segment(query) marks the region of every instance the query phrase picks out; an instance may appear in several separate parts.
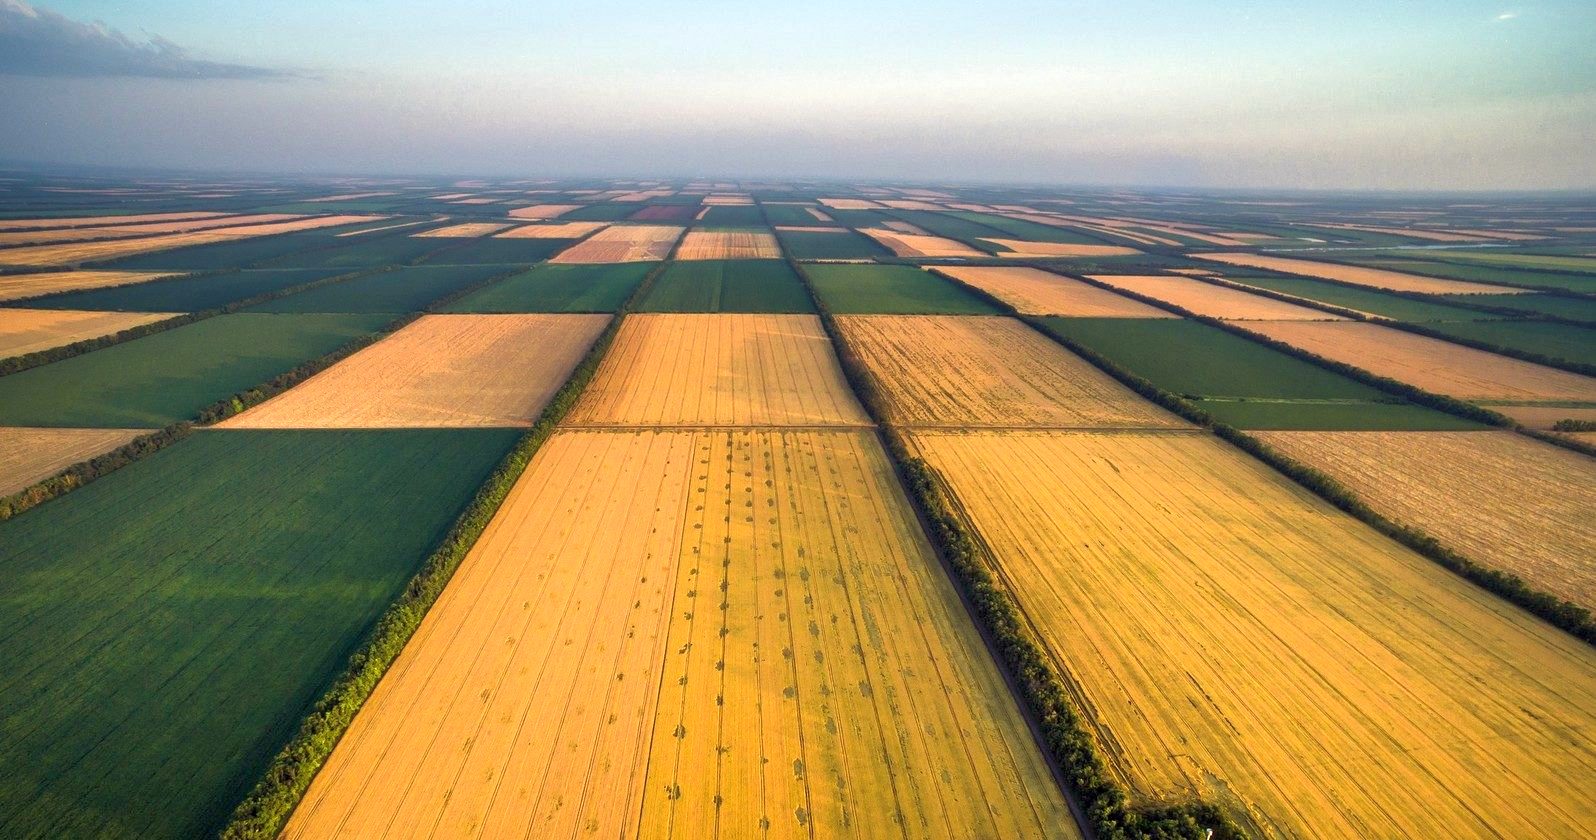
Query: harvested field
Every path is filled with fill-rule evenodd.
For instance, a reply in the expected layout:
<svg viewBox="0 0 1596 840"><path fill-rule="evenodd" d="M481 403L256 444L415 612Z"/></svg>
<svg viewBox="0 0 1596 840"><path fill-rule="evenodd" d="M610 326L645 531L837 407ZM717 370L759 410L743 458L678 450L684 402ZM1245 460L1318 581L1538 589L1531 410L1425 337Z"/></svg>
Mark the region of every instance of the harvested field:
<svg viewBox="0 0 1596 840"><path fill-rule="evenodd" d="M736 206L743 206L752 205L754 202L751 196L743 194L709 194L702 199L703 205Z"/></svg>
<svg viewBox="0 0 1596 840"><path fill-rule="evenodd" d="M1596 608L1596 500L1596 460L1508 431L1472 432L1272 432L1259 435L1277 449L1341 481L1388 519L1420 528L1450 548L1490 568L1518 574L1535 587L1589 608Z"/></svg>
<svg viewBox="0 0 1596 840"><path fill-rule="evenodd" d="M1354 310L1374 317L1416 322L1465 321L1497 317L1486 312L1449 305L1438 297L1433 300L1419 299L1366 287L1357 287L1301 277L1266 277L1244 276L1229 281L1251 287L1261 288ZM1538 295L1513 295L1482 297L1477 295L1457 296L1459 300L1488 303L1497 298L1511 300Z"/></svg>
<svg viewBox="0 0 1596 840"><path fill-rule="evenodd" d="M0 358L42 351L76 342L113 334L133 327L174 317L177 313L152 312L148 313L42 309L0 308Z"/></svg>
<svg viewBox="0 0 1596 840"><path fill-rule="evenodd" d="M597 314L457 315L427 315L282 394L220 424L229 428L350 428L501 427L529 426L588 350L611 316Z"/></svg>
<svg viewBox="0 0 1596 840"><path fill-rule="evenodd" d="M838 316L837 325L849 347L868 368L883 397L886 422L909 426L1016 427L1185 427L1187 423L1150 404L1085 361L1014 318L977 316Z"/></svg>
<svg viewBox="0 0 1596 840"><path fill-rule="evenodd" d="M979 240L998 247L997 256L1007 258L1050 257L1091 257L1136 255L1143 252L1136 249L1122 246L1082 244L1058 242L1041 242L1013 239L989 238L983 237Z"/></svg>
<svg viewBox="0 0 1596 840"><path fill-rule="evenodd" d="M54 271L0 276L0 301L16 300L63 292L103 288L141 283L175 275L171 272L96 271Z"/></svg>
<svg viewBox="0 0 1596 840"><path fill-rule="evenodd" d="M957 241L936 236L905 233L884 228L862 228L858 231L870 237L900 257L941 257L986 258L987 254Z"/></svg>
<svg viewBox="0 0 1596 840"><path fill-rule="evenodd" d="M1176 318L1175 314L1079 281L1038 269L1026 267L939 266L936 271L976 287L1013 306L1020 314L1078 317L1158 318Z"/></svg>
<svg viewBox="0 0 1596 840"><path fill-rule="evenodd" d="M700 314L628 314L595 377L568 418L568 424L618 426L796 426L869 424L869 419L853 395L817 317L808 315Z"/></svg>
<svg viewBox="0 0 1596 840"><path fill-rule="evenodd" d="M1584 793L1596 770L1596 742L1584 735L1596 727L1596 651L1363 526L1258 462L1206 434L915 433L914 445L946 479L1032 627L1055 654L1115 775L1128 784L1137 803L1165 803L1197 796L1221 806L1261 837L1420 837L1583 836L1596 821L1596 802Z"/></svg>
<svg viewBox="0 0 1596 840"><path fill-rule="evenodd" d="M377 216L349 215L315 217L283 222L220 228L193 232L104 241L19 247L0 250L0 264L22 266L53 266L105 261L129 256L217 242L221 242L377 220Z"/></svg>
<svg viewBox="0 0 1596 840"><path fill-rule="evenodd" d="M1550 430L1555 423L1561 420L1580 420L1596 422L1596 404L1583 407L1576 407L1552 405L1487 405L1492 410L1504 414L1526 427L1533 429Z"/></svg>
<svg viewBox="0 0 1596 840"><path fill-rule="evenodd" d="M27 231L0 232L0 247L24 245L125 238L211 229L220 227L292 220L302 217L294 214L255 214L225 217L97 227L80 227Z"/></svg>
<svg viewBox="0 0 1596 840"><path fill-rule="evenodd" d="M1342 321L1347 319L1328 312L1185 277L1167 276L1092 275L1091 279L1175 305L1199 315L1230 320L1279 320Z"/></svg>
<svg viewBox="0 0 1596 840"><path fill-rule="evenodd" d="M837 210L856 210L883 209L884 205L874 201L865 199L843 198L818 198L818 202L827 207Z"/></svg>
<svg viewBox="0 0 1596 840"><path fill-rule="evenodd" d="M681 261L751 259L781 259L781 252L773 233L766 231L722 230L695 229L688 230L676 252L675 259Z"/></svg>
<svg viewBox="0 0 1596 840"><path fill-rule="evenodd" d="M145 214L41 218L29 219L0 219L0 230L4 231L134 224L148 222L167 222L193 219L226 217L227 213L198 211Z"/></svg>
<svg viewBox="0 0 1596 840"><path fill-rule="evenodd" d="M677 226L647 225L612 225L549 259L552 264L585 264L651 261L664 260L668 255L685 228Z"/></svg>
<svg viewBox="0 0 1596 840"><path fill-rule="evenodd" d="M1241 266L1326 279L1383 289L1431 294L1505 294L1520 293L1525 290L1513 287L1463 281L1448 280L1382 269L1255 254L1235 253L1206 253L1191 255L1197 258Z"/></svg>
<svg viewBox="0 0 1596 840"><path fill-rule="evenodd" d="M1596 401L1596 379L1367 322L1294 322L1248 322L1246 328L1312 353L1434 392L1467 400Z"/></svg>
<svg viewBox="0 0 1596 840"><path fill-rule="evenodd" d="M649 432L561 432L543 448L313 783L284 837L447 835L664 837L839 836L875 829L917 837L1076 837L1072 819L990 659L924 539L874 435L866 432Z"/></svg>
<svg viewBox="0 0 1596 840"><path fill-rule="evenodd" d="M510 225L503 223L472 222L427 229L410 235L416 238L427 238L431 237L448 238L473 238L490 235L510 227Z"/></svg>
<svg viewBox="0 0 1596 840"><path fill-rule="evenodd" d="M817 208L806 208L807 212L815 218L816 220L824 222L830 222L834 221L833 218Z"/></svg>
<svg viewBox="0 0 1596 840"><path fill-rule="evenodd" d="M556 218L566 213L585 206L580 204L537 204L509 210L508 216L515 219L543 220Z"/></svg>
<svg viewBox="0 0 1596 840"><path fill-rule="evenodd" d="M314 703L517 437L516 430L473 429L360 432L200 432L0 525L0 662L0 717L8 727L0 751L0 823L7 837L214 838L234 806L247 793Z"/></svg>
<svg viewBox="0 0 1596 840"><path fill-rule="evenodd" d="M0 427L0 497L6 496L59 473L72 465L95 457L125 444L147 431L132 429L80 429Z"/></svg>
<svg viewBox="0 0 1596 840"><path fill-rule="evenodd" d="M608 222L587 221L573 221L564 223L523 225L495 234L493 238L574 239L578 239L608 226Z"/></svg>

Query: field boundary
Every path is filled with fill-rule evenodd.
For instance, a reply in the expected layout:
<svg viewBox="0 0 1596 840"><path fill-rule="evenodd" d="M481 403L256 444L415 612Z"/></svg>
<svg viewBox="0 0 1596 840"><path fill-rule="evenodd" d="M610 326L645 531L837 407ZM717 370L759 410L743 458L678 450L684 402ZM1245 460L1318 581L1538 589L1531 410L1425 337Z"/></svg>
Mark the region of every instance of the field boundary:
<svg viewBox="0 0 1596 840"><path fill-rule="evenodd" d="M555 433L594 376L629 310L642 298L667 261L658 263L634 289L530 428L509 451L455 520L449 532L419 567L401 595L384 611L343 671L307 712L295 735L280 750L250 793L237 805L219 836L228 840L251 838L265 840L276 836L363 705L403 649L543 444Z"/></svg>
<svg viewBox="0 0 1596 840"><path fill-rule="evenodd" d="M1105 760L1051 658L1026 627L1017 601L976 551L977 542L946 503L933 468L913 455L897 429L880 422L881 395L876 380L843 339L831 312L817 294L803 266L782 251L810 295L848 383L873 421L886 453L939 560L1016 697L1064 791L1083 833L1097 840L1120 840L1124 838L1187 838L1207 840L1243 837L1239 827L1215 807L1204 803L1154 809L1131 809L1127 790L1109 776Z"/></svg>
<svg viewBox="0 0 1596 840"><path fill-rule="evenodd" d="M1557 286L1541 286L1510 280L1492 280L1490 284L1589 300L1596 299L1596 294L1585 293ZM1463 280L1453 277L1448 277L1420 268L1395 268L1380 266L1386 270L1438 279L1459 282L1485 282ZM1543 274L1587 278L1592 275L1584 272L1555 269L1512 266L1514 270ZM1365 268L1371 267L1330 256L1315 256L1308 259L1350 267ZM1490 266L1432 257L1430 261L1467 268L1492 268ZM1370 256L1396 257L1399 262L1405 258L1401 255L1375 254ZM1372 248L1367 250L1384 251L1392 248ZM1307 276L1292 274L1299 277Z"/></svg>
<svg viewBox="0 0 1596 840"><path fill-rule="evenodd" d="M1248 432L1217 420L1195 404L1128 370L1077 341L1051 330L1039 316L1025 316L988 294L988 298L1067 349L1079 355L1142 396L1207 429L1359 521L1474 584L1583 641L1596 646L1596 623L1589 609L1535 588L1516 574L1486 566L1445 546L1421 529L1389 519L1372 508L1349 487L1325 473L1284 454ZM1184 314L1179 307L1127 292L1129 296ZM1550 442L1554 436L1533 434L1529 436ZM1527 431L1514 425L1513 431ZM971 287L979 295L985 291Z"/></svg>

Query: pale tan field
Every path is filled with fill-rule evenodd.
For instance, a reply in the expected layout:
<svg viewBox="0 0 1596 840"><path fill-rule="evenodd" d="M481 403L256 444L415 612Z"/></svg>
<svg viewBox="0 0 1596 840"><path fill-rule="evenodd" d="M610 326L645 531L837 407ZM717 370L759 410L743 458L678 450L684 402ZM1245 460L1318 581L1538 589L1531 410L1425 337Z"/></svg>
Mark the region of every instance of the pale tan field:
<svg viewBox="0 0 1596 840"><path fill-rule="evenodd" d="M1206 269L1190 268L1169 268L1165 271L1172 273L1190 276L1218 276L1220 272Z"/></svg>
<svg viewBox="0 0 1596 840"><path fill-rule="evenodd" d="M702 204L710 206L750 206L754 203L751 196L745 195L711 194L702 199Z"/></svg>
<svg viewBox="0 0 1596 840"><path fill-rule="evenodd" d="M285 221L303 217L295 214L256 214L224 217L110 226L87 226L27 231L0 232L0 247L58 242L70 242L126 238L212 229L225 226Z"/></svg>
<svg viewBox="0 0 1596 840"><path fill-rule="evenodd" d="M0 230L46 229L52 228L115 225L186 220L191 219L224 217L230 214L219 212L174 212L149 214L27 219L14 219L0 220Z"/></svg>
<svg viewBox="0 0 1596 840"><path fill-rule="evenodd" d="M1311 224L1303 223L1310 227L1371 232L1437 242L1474 242L1487 241L1493 237L1489 236L1473 235L1463 231L1458 232L1412 228L1379 226L1345 223L1317 222Z"/></svg>
<svg viewBox="0 0 1596 840"><path fill-rule="evenodd" d="M1536 241L1550 239L1550 237L1543 235L1512 231L1471 229L1461 229L1453 229L1458 233L1476 235L1491 239L1511 241Z"/></svg>
<svg viewBox="0 0 1596 840"><path fill-rule="evenodd" d="M424 224L428 224L428 220L417 220L415 221L403 222L387 225L368 227L336 234L334 235L340 238L366 235L382 231L390 230Z"/></svg>
<svg viewBox="0 0 1596 840"><path fill-rule="evenodd" d="M1508 416L1526 427L1534 429L1548 430L1558 421L1568 419L1596 422L1596 406L1584 407L1550 406L1546 405L1488 405L1489 409Z"/></svg>
<svg viewBox="0 0 1596 840"><path fill-rule="evenodd" d="M935 236L910 234L883 228L860 228L859 232L869 236L900 257L951 257L984 258L989 255L954 240Z"/></svg>
<svg viewBox="0 0 1596 840"><path fill-rule="evenodd" d="M1010 696L924 539L874 435L867 432L644 432L560 432L542 449L312 784L284 837L801 837L822 836L1003 837L1079 836Z"/></svg>
<svg viewBox="0 0 1596 840"><path fill-rule="evenodd" d="M1185 277L1159 275L1137 276L1111 275L1092 275L1091 279L1175 305L1197 314L1215 318L1237 320L1285 320L1340 321L1348 319L1328 312Z"/></svg>
<svg viewBox="0 0 1596 840"><path fill-rule="evenodd" d="M388 196L398 194L392 191L378 191L376 192L369 192L338 194L308 199L303 199L304 203L321 203L336 202Z"/></svg>
<svg viewBox="0 0 1596 840"><path fill-rule="evenodd" d="M500 199L488 197L473 197L451 201L452 204L467 205L483 205L499 203Z"/></svg>
<svg viewBox="0 0 1596 840"><path fill-rule="evenodd" d="M1449 547L1486 566L1518 574L1535 587L1588 607L1596 607L1596 460L1508 431L1450 432L1289 432L1255 432L1275 448L1343 482L1385 517L1420 528Z"/></svg>
<svg viewBox="0 0 1596 840"><path fill-rule="evenodd" d="M869 419L850 390L818 317L809 315L719 314L628 314L599 369L566 422L571 424L637 426L792 426L869 424Z"/></svg>
<svg viewBox="0 0 1596 840"><path fill-rule="evenodd" d="M123 445L146 432L142 430L41 428L0 427L0 496L9 495L57 474L76 463L90 459Z"/></svg>
<svg viewBox="0 0 1596 840"><path fill-rule="evenodd" d="M551 238L580 238L608 226L609 222L593 221L573 221L563 223L523 225L495 234L495 238L532 238L536 239Z"/></svg>
<svg viewBox="0 0 1596 840"><path fill-rule="evenodd" d="M885 422L917 427L1184 427L1185 422L1148 403L1085 361L1014 318L995 316L922 316L854 315L836 317L841 336L874 376L885 402Z"/></svg>
<svg viewBox="0 0 1596 840"><path fill-rule="evenodd" d="M1596 825L1596 676L1596 651L1361 525L1259 463L1206 434L1035 433L914 435L914 444L945 477L1036 632L1055 654L1115 774L1130 786L1138 803L1163 803L1198 796L1227 808L1265 837L1577 837Z"/></svg>
<svg viewBox="0 0 1596 840"><path fill-rule="evenodd" d="M832 209L841 210L881 209L885 206L873 200L848 198L818 198L819 203Z"/></svg>
<svg viewBox="0 0 1596 840"><path fill-rule="evenodd" d="M1481 283L1441 279L1383 269L1326 263L1309 260L1240 253L1191 254L1198 258L1236 265L1333 280L1383 289L1431 294L1495 294L1524 293L1524 289Z"/></svg>
<svg viewBox="0 0 1596 840"><path fill-rule="evenodd" d="M833 217L818 209L819 208L806 208L806 211L818 221L829 222L834 221Z"/></svg>
<svg viewBox="0 0 1596 840"><path fill-rule="evenodd" d="M46 350L84 340L113 334L133 327L174 317L177 313L158 313L0 308L0 358Z"/></svg>
<svg viewBox="0 0 1596 840"><path fill-rule="evenodd" d="M552 219L583 206L579 204L537 204L510 210L508 214L511 218L520 219L541 220Z"/></svg>
<svg viewBox="0 0 1596 840"><path fill-rule="evenodd" d="M588 350L611 316L598 314L457 315L427 315L282 394L222 423L229 428L513 427L529 425Z"/></svg>
<svg viewBox="0 0 1596 840"><path fill-rule="evenodd" d="M1319 355L1428 390L1462 399L1596 402L1596 378L1535 364L1368 322L1294 322L1249 322L1245 328Z"/></svg>
<svg viewBox="0 0 1596 840"><path fill-rule="evenodd" d="M434 228L412 234L413 238L437 237L442 238L474 238L489 235L506 229L510 225L502 223L490 223L474 222L450 225L438 228Z"/></svg>
<svg viewBox="0 0 1596 840"><path fill-rule="evenodd" d="M61 292L113 287L145 282L175 275L166 272L92 271L53 271L0 276L0 301L14 300Z"/></svg>
<svg viewBox="0 0 1596 840"><path fill-rule="evenodd" d="M1177 318L1172 313L1085 283L1035 268L1022 267L938 266L935 271L972 285L1010 304L1021 314L1082 317Z"/></svg>
<svg viewBox="0 0 1596 840"><path fill-rule="evenodd" d="M678 226L656 225L612 225L553 257L548 262L558 264L591 264L664 260L668 255L685 228Z"/></svg>
<svg viewBox="0 0 1596 840"><path fill-rule="evenodd" d="M233 240L368 221L376 221L385 217L364 215L337 215L298 219L284 222L217 228L209 230L126 239L18 247L0 250L0 265L41 266L69 265L92 261L97 261L194 245Z"/></svg>
<svg viewBox="0 0 1596 840"><path fill-rule="evenodd" d="M881 202L884 206L896 209L907 210L936 211L943 210L940 205L922 200L908 199L889 199Z"/></svg>
<svg viewBox="0 0 1596 840"><path fill-rule="evenodd" d="M1052 256L1063 257L1081 257L1134 255L1142 252L1132 248L1122 246L1040 242L1013 239L983 238L981 240L1006 249L995 256L1006 258L1044 257Z"/></svg>
<svg viewBox="0 0 1596 840"><path fill-rule="evenodd" d="M678 260L776 259L781 258L781 251L773 234L760 231L714 230L691 229L687 232L674 258Z"/></svg>

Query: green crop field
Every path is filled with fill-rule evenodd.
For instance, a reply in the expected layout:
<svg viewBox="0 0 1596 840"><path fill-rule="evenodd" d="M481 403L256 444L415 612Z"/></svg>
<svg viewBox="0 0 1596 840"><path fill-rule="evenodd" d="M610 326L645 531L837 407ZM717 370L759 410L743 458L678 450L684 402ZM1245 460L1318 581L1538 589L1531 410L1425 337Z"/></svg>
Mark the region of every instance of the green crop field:
<svg viewBox="0 0 1596 840"><path fill-rule="evenodd" d="M275 260L294 253L337 246L349 241L338 237L336 233L359 228L350 226L272 235L249 239L192 246L131 256L103 263L99 267L123 270L166 270L193 271L237 268Z"/></svg>
<svg viewBox="0 0 1596 840"><path fill-rule="evenodd" d="M763 226L765 222L759 206L750 205L719 205L709 207L700 223L705 225L747 227Z"/></svg>
<svg viewBox="0 0 1596 840"><path fill-rule="evenodd" d="M989 242L983 242L981 238L1013 238L1003 231L970 219L966 216L927 211L910 211L898 210L891 214L935 235L960 241L991 254L1002 250Z"/></svg>
<svg viewBox="0 0 1596 840"><path fill-rule="evenodd" d="M845 228L839 228L834 232L818 232L777 230L776 234L787 253L797 260L867 260L890 255L888 251L872 239Z"/></svg>
<svg viewBox="0 0 1596 840"><path fill-rule="evenodd" d="M1199 401L1200 406L1224 421L1243 428L1276 429L1431 429L1472 428L1474 424L1412 404L1393 404L1389 396L1369 386L1210 325L1188 320L1048 317L1041 320L1047 330L1076 341L1164 389Z"/></svg>
<svg viewBox="0 0 1596 840"><path fill-rule="evenodd" d="M1272 276L1247 276L1233 278L1237 282L1334 305L1404 321L1428 322L1433 321L1466 321L1498 317L1486 312L1406 297L1374 290L1303 278Z"/></svg>
<svg viewBox="0 0 1596 840"><path fill-rule="evenodd" d="M414 232L425 228L417 226L348 238L337 238L335 247L293 254L271 261L271 267L311 267L366 268L413 261L449 246L453 240L443 238L411 236Z"/></svg>
<svg viewBox="0 0 1596 840"><path fill-rule="evenodd" d="M803 267L826 306L837 314L999 314L999 310L961 286L917 268L897 265L808 265Z"/></svg>
<svg viewBox="0 0 1596 840"><path fill-rule="evenodd" d="M445 307L443 311L465 313L611 312L616 311L656 263L637 262L619 264L561 265L541 265L493 284Z"/></svg>
<svg viewBox="0 0 1596 840"><path fill-rule="evenodd" d="M804 226L812 226L831 225L836 223L821 221L808 211L811 208L825 212L818 204L801 206L786 204L764 204L763 209L769 223L773 225Z"/></svg>
<svg viewBox="0 0 1596 840"><path fill-rule="evenodd" d="M250 309L255 312L292 313L404 313L424 310L434 301L458 290L514 270L508 267L497 265L430 266L400 267L318 287L307 291L282 297Z"/></svg>
<svg viewBox="0 0 1596 840"><path fill-rule="evenodd" d="M341 274L345 269L252 269L222 274L164 279L111 288L55 295L26 301L25 306L35 308L152 312L196 312L221 307L235 302Z"/></svg>
<svg viewBox="0 0 1596 840"><path fill-rule="evenodd" d="M474 265L491 264L514 265L531 265L551 257L572 244L574 240L560 239L504 238L480 237L469 241L465 244L440 250L421 262L426 265Z"/></svg>
<svg viewBox="0 0 1596 840"><path fill-rule="evenodd" d="M386 315L283 315L242 313L218 316L0 378L0 425L152 428L193 417L206 406L272 378L378 328L392 318Z"/></svg>
<svg viewBox="0 0 1596 840"><path fill-rule="evenodd" d="M1462 323L1443 323L1425 324L1429 329L1451 336L1469 339L1516 350L1579 363L1596 365L1596 328L1556 322L1536 321L1509 321L1497 320Z"/></svg>
<svg viewBox="0 0 1596 840"><path fill-rule="evenodd" d="M1021 239L1029 241L1074 244L1117 244L1075 229L1061 228L1020 219L1014 219L988 213L968 211L958 211L948 215L998 231L997 238ZM993 232L978 235L993 237Z"/></svg>
<svg viewBox="0 0 1596 840"><path fill-rule="evenodd" d="M1560 289L1586 294L1596 294L1596 276L1536 271L1505 266L1487 266L1430 260L1379 258L1371 257L1344 260L1358 264L1457 280L1537 288Z"/></svg>
<svg viewBox="0 0 1596 840"><path fill-rule="evenodd" d="M813 304L799 279L784 260L702 260L671 263L655 281L638 307L639 311L660 312L685 312L806 313L814 311Z"/></svg>
<svg viewBox="0 0 1596 840"><path fill-rule="evenodd" d="M0 687L0 833L7 837L187 838L211 835L255 781L383 609L397 594L519 433L513 430L202 432L0 527Z"/></svg>
<svg viewBox="0 0 1596 840"><path fill-rule="evenodd" d="M1596 298L1582 298L1542 293L1527 294L1479 295L1446 295L1437 297L1497 308L1516 310L1529 314L1546 315L1587 322L1596 323Z"/></svg>

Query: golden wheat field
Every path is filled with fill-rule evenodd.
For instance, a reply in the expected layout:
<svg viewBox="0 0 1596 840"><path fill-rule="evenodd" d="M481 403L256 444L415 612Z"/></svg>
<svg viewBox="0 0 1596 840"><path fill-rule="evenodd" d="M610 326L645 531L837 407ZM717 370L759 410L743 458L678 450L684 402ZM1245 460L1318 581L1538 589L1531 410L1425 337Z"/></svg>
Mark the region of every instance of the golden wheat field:
<svg viewBox="0 0 1596 840"><path fill-rule="evenodd" d="M676 260L781 259L781 251L773 234L764 231L718 230L693 229L687 232L676 252Z"/></svg>
<svg viewBox="0 0 1596 840"><path fill-rule="evenodd" d="M1172 313L1077 280L1031 267L938 266L935 271L976 287L1013 306L1018 313L1029 315L1052 315L1076 317L1172 318L1179 317Z"/></svg>
<svg viewBox="0 0 1596 840"><path fill-rule="evenodd" d="M516 208L508 212L508 216L515 219L541 220L552 219L583 206L579 204L535 204L528 206Z"/></svg>
<svg viewBox="0 0 1596 840"><path fill-rule="evenodd" d="M154 313L5 308L0 310L0 358L41 351L85 340L113 334L134 327L174 317L178 313Z"/></svg>
<svg viewBox="0 0 1596 840"><path fill-rule="evenodd" d="M1135 255L1143 252L1126 246L1067 243L1039 242L1023 240L984 237L980 240L996 246L1002 249L995 256L1007 258L1052 257L1090 257Z"/></svg>
<svg viewBox="0 0 1596 840"><path fill-rule="evenodd" d="M1570 419L1596 422L1596 406L1576 407L1549 405L1489 405L1490 409L1508 416L1520 424L1531 429L1549 430L1558 421Z"/></svg>
<svg viewBox="0 0 1596 840"><path fill-rule="evenodd" d="M1490 284L1442 279L1390 270L1246 253L1204 253L1191 255L1197 258L1230 264L1320 278L1383 289L1428 294L1497 294L1524 293L1524 289Z"/></svg>
<svg viewBox="0 0 1596 840"><path fill-rule="evenodd" d="M85 216L0 220L0 231L136 224L147 222L164 222L223 217L230 215L222 212L191 211L164 213L120 215Z"/></svg>
<svg viewBox="0 0 1596 840"><path fill-rule="evenodd" d="M473 238L490 235L511 227L505 223L470 222L450 225L426 230L411 234L412 237L419 238L435 237L442 238Z"/></svg>
<svg viewBox="0 0 1596 840"><path fill-rule="evenodd" d="M850 315L835 319L845 343L861 359L880 389L886 422L910 426L1006 427L1180 427L1185 422L1147 402L1083 360L1016 319L998 316Z"/></svg>
<svg viewBox="0 0 1596 840"><path fill-rule="evenodd" d="M869 419L850 390L818 317L811 315L729 314L628 314L598 370L569 417L568 423L597 425L692 426L758 425L763 426L868 425Z"/></svg>
<svg viewBox="0 0 1596 840"><path fill-rule="evenodd" d="M283 836L684 837L1075 837L1075 824L1017 709L923 537L876 439L870 432L560 432L542 449L311 786Z"/></svg>
<svg viewBox="0 0 1596 840"><path fill-rule="evenodd" d="M885 228L860 228L859 232L869 236L899 257L947 257L986 258L987 254L954 240L926 234L907 233Z"/></svg>
<svg viewBox="0 0 1596 840"><path fill-rule="evenodd" d="M336 215L297 219L281 222L218 228L199 231L126 239L16 247L0 250L0 265L31 266L57 266L104 260L194 245L233 240L368 221L376 221L385 217L365 215Z"/></svg>
<svg viewBox="0 0 1596 840"><path fill-rule="evenodd" d="M578 363L611 317L603 314L550 314L472 315L434 314L425 316L280 395L222 423L227 428L387 428L410 427L500 427L529 425Z"/></svg>
<svg viewBox="0 0 1596 840"><path fill-rule="evenodd" d="M1340 321L1346 318L1322 310L1295 304L1187 277L1161 276L1092 275L1091 279L1122 289L1178 306L1198 315L1231 320L1283 320Z"/></svg>
<svg viewBox="0 0 1596 840"><path fill-rule="evenodd" d="M942 474L1037 632L1053 652L1112 767L1141 803L1161 803L1199 796L1232 812L1265 837L1576 837L1596 823L1596 800L1587 795L1596 773L1596 742L1582 735L1596 727L1596 651L1365 527L1212 436L1200 434L1026 432L1002 434L915 433L913 444Z"/></svg>
<svg viewBox="0 0 1596 840"><path fill-rule="evenodd" d="M564 250L548 261L557 264L592 264L662 260L669 256L678 238L682 235L684 228L678 226L658 225L613 225Z"/></svg>
<svg viewBox="0 0 1596 840"><path fill-rule="evenodd" d="M0 276L0 301L16 300L61 292L103 288L139 283L175 275L164 272L99 271L51 271Z"/></svg>
<svg viewBox="0 0 1596 840"><path fill-rule="evenodd" d="M236 216L109 226L82 226L42 230L0 232L0 246L7 246L112 239L212 229L227 226L286 221L302 217L294 214L253 214Z"/></svg>
<svg viewBox="0 0 1596 840"><path fill-rule="evenodd" d="M1596 603L1596 459L1507 431L1449 432L1286 432L1255 433L1280 451L1336 478L1387 518L1422 529L1448 547L1488 567L1518 574L1534 587L1593 609Z"/></svg>
<svg viewBox="0 0 1596 840"><path fill-rule="evenodd" d="M1428 390L1462 399L1596 402L1596 379L1368 322L1294 322L1249 322L1245 328L1327 358Z"/></svg>
<svg viewBox="0 0 1596 840"><path fill-rule="evenodd" d="M90 459L123 445L146 432L142 430L0 427L0 497L19 491L39 481L57 474L76 463Z"/></svg>
<svg viewBox="0 0 1596 840"><path fill-rule="evenodd" d="M495 234L495 238L528 238L541 239L580 238L609 226L608 222L589 221L573 221L560 223L523 225Z"/></svg>
<svg viewBox="0 0 1596 840"><path fill-rule="evenodd" d="M852 210L883 209L884 205L869 199L841 198L827 198L823 197L816 200L821 204L835 210Z"/></svg>

